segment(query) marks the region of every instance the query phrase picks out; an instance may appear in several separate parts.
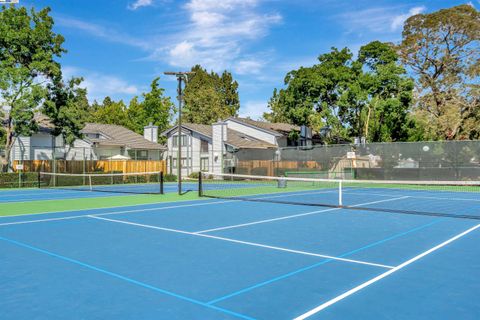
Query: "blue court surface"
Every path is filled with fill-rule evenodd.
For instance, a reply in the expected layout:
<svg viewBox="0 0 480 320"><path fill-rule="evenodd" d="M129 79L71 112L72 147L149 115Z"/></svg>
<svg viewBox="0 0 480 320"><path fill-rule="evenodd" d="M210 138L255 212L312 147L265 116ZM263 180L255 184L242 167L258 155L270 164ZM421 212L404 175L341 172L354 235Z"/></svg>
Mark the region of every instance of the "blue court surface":
<svg viewBox="0 0 480 320"><path fill-rule="evenodd" d="M142 194L159 192L159 186L152 184L144 184L130 185L126 185L96 186L94 190L88 190L88 187L41 188L19 189L8 189L0 190L0 203L23 202L49 200L59 200L85 198L109 197L130 194ZM164 193L174 193L178 191L177 183L166 183L164 187ZM196 183L185 183L183 190L186 191L195 191L198 187Z"/></svg>
<svg viewBox="0 0 480 320"><path fill-rule="evenodd" d="M206 199L189 202L163 203L114 208L63 212L0 218L0 319L7 319L345 319L477 319L480 312L480 253L480 220L373 211L318 207L225 199ZM352 190L349 205L357 206L387 202L394 205L412 207L438 203L453 215L457 212L480 215L477 196L470 193L451 195L425 191L417 198L400 191L365 192ZM56 194L41 190L23 199L48 198ZM292 193L285 196L309 197L305 193L296 195Z"/></svg>

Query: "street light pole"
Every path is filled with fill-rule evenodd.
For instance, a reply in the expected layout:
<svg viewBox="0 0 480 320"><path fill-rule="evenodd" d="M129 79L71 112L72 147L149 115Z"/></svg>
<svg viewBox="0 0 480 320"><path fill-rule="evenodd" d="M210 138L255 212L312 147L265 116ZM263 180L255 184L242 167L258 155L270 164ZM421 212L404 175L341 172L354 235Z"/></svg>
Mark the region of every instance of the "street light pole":
<svg viewBox="0 0 480 320"><path fill-rule="evenodd" d="M184 82L186 87L188 80L188 75L192 75L196 72L164 72L165 75L173 75L177 77L178 83L177 93L178 93L177 100L178 98L178 115L177 138L177 172L178 194L182 196L182 161L181 163L182 155L182 104L183 100L182 81Z"/></svg>

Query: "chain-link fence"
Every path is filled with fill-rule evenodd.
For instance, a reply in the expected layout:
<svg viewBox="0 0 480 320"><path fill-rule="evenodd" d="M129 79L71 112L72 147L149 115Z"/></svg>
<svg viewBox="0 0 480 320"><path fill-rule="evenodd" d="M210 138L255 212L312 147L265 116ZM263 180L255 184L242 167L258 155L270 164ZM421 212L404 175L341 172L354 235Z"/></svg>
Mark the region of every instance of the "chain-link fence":
<svg viewBox="0 0 480 320"><path fill-rule="evenodd" d="M0 187L35 187L38 180L37 172L68 173L76 174L87 173L119 173L166 172L166 162L164 158L165 151L161 150L137 150L133 149L127 150L121 147L103 148L99 149L76 147L62 147L56 148L46 147L14 146L10 151L10 158L7 165L7 157L5 147L0 147L1 172L0 179Z"/></svg>
<svg viewBox="0 0 480 320"><path fill-rule="evenodd" d="M325 177L353 177L357 179L396 180L480 180L480 141L443 141L439 142L382 143L373 143L361 145L343 145L317 146L311 149L293 148L282 149L280 163L292 161L297 163L297 169L291 171L323 172ZM282 173L281 170L277 170L277 175Z"/></svg>
<svg viewBox="0 0 480 320"><path fill-rule="evenodd" d="M196 177L200 171L207 172L275 176L292 176L322 178L383 180L476 180L480 180L480 141L446 141L440 142L386 143L375 143L355 145L324 145L307 148L301 147L274 149L237 149L215 150L207 149L198 151L188 147L182 148L181 164L183 177ZM35 178L31 173L39 172L76 173L126 173L162 171L167 174L176 175L179 163L176 150L163 151L157 150L123 150L117 147L112 149L104 148L100 151L87 148L46 148L14 149L11 153L11 162L8 175L2 175L3 185L22 186L31 186ZM5 152L0 147L0 156L5 158Z"/></svg>

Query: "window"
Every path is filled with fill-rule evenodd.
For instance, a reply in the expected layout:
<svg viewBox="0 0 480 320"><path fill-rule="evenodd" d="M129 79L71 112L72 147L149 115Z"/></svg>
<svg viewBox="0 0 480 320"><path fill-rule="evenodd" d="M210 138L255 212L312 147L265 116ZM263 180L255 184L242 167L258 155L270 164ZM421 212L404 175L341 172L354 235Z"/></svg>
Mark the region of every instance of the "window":
<svg viewBox="0 0 480 320"><path fill-rule="evenodd" d="M188 139L187 135L183 135L182 133L181 138L181 146L183 147L188 145ZM178 145L178 135L176 135L172 137L173 141L173 147L177 147Z"/></svg>
<svg viewBox="0 0 480 320"><path fill-rule="evenodd" d="M182 168L186 167L188 163L187 158L182 158L181 160L181 164ZM177 167L177 158L172 158L172 167L175 168Z"/></svg>
<svg viewBox="0 0 480 320"><path fill-rule="evenodd" d="M131 159L138 160L148 160L148 150L128 150L128 155L129 155Z"/></svg>
<svg viewBox="0 0 480 320"><path fill-rule="evenodd" d="M209 159L208 157L204 157L200 159L200 170L203 171L208 171L209 169Z"/></svg>
<svg viewBox="0 0 480 320"><path fill-rule="evenodd" d="M200 152L204 153L208 153L209 149L209 144L207 140L201 139L200 142L201 142L200 147Z"/></svg>

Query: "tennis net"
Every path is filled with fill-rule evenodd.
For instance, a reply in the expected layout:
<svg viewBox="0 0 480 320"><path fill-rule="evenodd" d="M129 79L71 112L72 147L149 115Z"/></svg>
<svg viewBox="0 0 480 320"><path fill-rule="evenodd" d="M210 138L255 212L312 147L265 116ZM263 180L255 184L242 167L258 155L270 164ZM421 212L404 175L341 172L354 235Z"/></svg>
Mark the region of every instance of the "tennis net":
<svg viewBox="0 0 480 320"><path fill-rule="evenodd" d="M257 176L229 174L204 173L199 181L199 195L205 197L280 203L298 205L317 206L398 213L437 216L472 219L480 219L480 181L394 181L325 179Z"/></svg>
<svg viewBox="0 0 480 320"><path fill-rule="evenodd" d="M145 194L163 194L164 181L162 172L123 173L109 173L77 174L40 172L38 176L38 188L48 188L65 189L79 191L90 191L120 193Z"/></svg>

